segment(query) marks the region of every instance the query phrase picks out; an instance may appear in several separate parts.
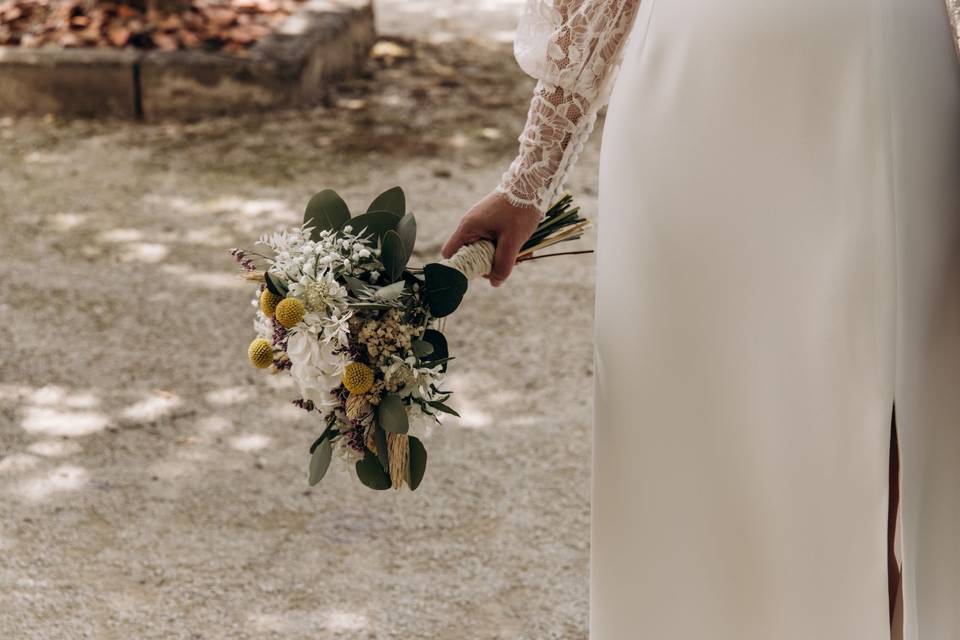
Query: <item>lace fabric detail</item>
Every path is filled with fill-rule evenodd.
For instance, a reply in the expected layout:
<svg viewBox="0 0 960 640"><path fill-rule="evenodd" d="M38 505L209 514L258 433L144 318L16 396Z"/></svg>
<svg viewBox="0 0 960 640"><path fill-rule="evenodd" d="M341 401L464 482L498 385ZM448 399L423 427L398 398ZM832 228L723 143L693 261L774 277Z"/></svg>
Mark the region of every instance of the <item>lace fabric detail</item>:
<svg viewBox="0 0 960 640"><path fill-rule="evenodd" d="M556 198L562 189L567 174L576 161L593 128L597 112L606 102L641 0L528 0L519 23L513 52L522 69L537 80L524 129L519 138L519 153L502 177L496 189L516 206L532 206L543 212ZM944 0L958 55L960 60L960 0Z"/></svg>
<svg viewBox="0 0 960 640"><path fill-rule="evenodd" d="M559 195L570 168L574 165L593 129L597 112L608 101L612 85L641 0L527 0L526 9L520 20L514 47L515 56L522 69L537 79L523 131L519 137L519 153L502 177L496 189L516 206L533 206L543 213Z"/></svg>
<svg viewBox="0 0 960 640"><path fill-rule="evenodd" d="M958 57L960 61L960 0L945 0L946 9L951 25L954 38L954 42Z"/></svg>

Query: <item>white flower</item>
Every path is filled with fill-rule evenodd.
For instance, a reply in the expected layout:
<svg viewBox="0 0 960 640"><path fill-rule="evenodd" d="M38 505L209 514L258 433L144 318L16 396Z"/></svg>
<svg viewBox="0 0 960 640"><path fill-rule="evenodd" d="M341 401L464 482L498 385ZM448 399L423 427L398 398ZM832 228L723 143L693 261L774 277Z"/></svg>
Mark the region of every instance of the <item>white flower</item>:
<svg viewBox="0 0 960 640"><path fill-rule="evenodd" d="M329 270L326 270L316 277L305 275L291 285L289 293L302 301L308 311L325 314L329 308L339 308L346 303L348 294L347 289L339 283Z"/></svg>
<svg viewBox="0 0 960 640"><path fill-rule="evenodd" d="M344 312L334 312L322 320L324 335L324 343L334 339L342 346L347 346L349 342L349 325L348 320L353 316L353 309L348 309Z"/></svg>
<svg viewBox="0 0 960 640"><path fill-rule="evenodd" d="M311 400L320 408L327 408L335 405L336 401L330 391L339 385L344 364L341 357L333 353L334 344L320 341L312 330L297 327L288 334L286 353L292 364L290 372L303 398Z"/></svg>
<svg viewBox="0 0 960 640"><path fill-rule="evenodd" d="M395 354L390 354L393 361L383 369L385 378L403 381L403 386L397 393L402 397L409 396L425 400L432 400L434 394L430 388L431 383L439 384L443 380L442 363L431 367L417 366L417 360L415 356L410 356L403 358Z"/></svg>

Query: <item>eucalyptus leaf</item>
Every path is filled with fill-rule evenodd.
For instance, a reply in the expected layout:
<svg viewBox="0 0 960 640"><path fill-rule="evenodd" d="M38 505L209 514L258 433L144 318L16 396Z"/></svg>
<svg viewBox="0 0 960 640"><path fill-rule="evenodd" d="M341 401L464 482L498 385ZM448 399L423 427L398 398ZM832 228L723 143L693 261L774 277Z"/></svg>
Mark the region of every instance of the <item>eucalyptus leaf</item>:
<svg viewBox="0 0 960 640"><path fill-rule="evenodd" d="M375 286L350 275L342 274L341 276L344 280L348 289L357 297L362 297L372 293L376 288Z"/></svg>
<svg viewBox="0 0 960 640"><path fill-rule="evenodd" d="M323 477L329 468L332 457L332 445L330 439L324 439L316 449L311 457L309 465L309 482L310 486L316 485Z"/></svg>
<svg viewBox="0 0 960 640"><path fill-rule="evenodd" d="M340 228L348 224L350 225L354 234L366 237L380 238L386 231L395 229L400 218L392 213L385 211L377 210L360 214L344 222Z"/></svg>
<svg viewBox="0 0 960 640"><path fill-rule="evenodd" d="M421 361L429 366L431 362L439 360L446 362L446 358L449 358L449 353L447 341L445 337L440 331L433 329L426 329L421 339L429 344L433 347L433 351L427 356L421 356ZM446 364L443 364L441 371L446 371Z"/></svg>
<svg viewBox="0 0 960 640"><path fill-rule="evenodd" d="M408 257L404 244L398 232L392 228L383 233L381 240L381 261L384 265L386 274L391 282L396 281L402 273L406 264Z"/></svg>
<svg viewBox="0 0 960 640"><path fill-rule="evenodd" d="M460 417L460 414L444 403L440 401L429 401L428 404L433 407L441 411L455 416Z"/></svg>
<svg viewBox="0 0 960 640"><path fill-rule="evenodd" d="M377 424L387 432L397 434L407 434L409 427L408 418L405 405L400 397L395 394L386 394L381 399L376 408L376 418Z"/></svg>
<svg viewBox="0 0 960 640"><path fill-rule="evenodd" d="M396 307L393 305L384 303L368 302L351 302L347 304L352 308L361 309L384 310L390 309Z"/></svg>
<svg viewBox="0 0 960 640"><path fill-rule="evenodd" d="M368 452L363 459L356 462L355 469L358 477L363 484L373 489L380 490L388 489L392 486L389 475L385 472L376 456Z"/></svg>
<svg viewBox="0 0 960 640"><path fill-rule="evenodd" d="M367 209L367 211L387 211L399 217L404 216L406 207L405 195L401 187L395 186L382 193L376 197Z"/></svg>
<svg viewBox="0 0 960 640"><path fill-rule="evenodd" d="M405 479L411 490L416 490L420 484L424 476L427 462L427 452L420 440L412 436L408 436L409 454L407 469L405 471Z"/></svg>
<svg viewBox="0 0 960 640"><path fill-rule="evenodd" d="M403 243L405 250L406 258L405 262L408 262L413 253L416 239L417 229L417 224L414 215L408 212L399 221L396 229Z"/></svg>
<svg viewBox="0 0 960 640"><path fill-rule="evenodd" d="M419 358L423 359L433 353L434 349L432 344L424 340L415 339L411 341L411 347L415 355Z"/></svg>
<svg viewBox="0 0 960 640"><path fill-rule="evenodd" d="M374 436L377 449L377 458L382 468L389 474L389 468L388 445L386 434L384 430L378 426L375 426L374 431Z"/></svg>
<svg viewBox="0 0 960 640"><path fill-rule="evenodd" d="M264 275L266 286L269 291L274 294L281 297L285 297L288 291L287 286L274 275L267 271Z"/></svg>
<svg viewBox="0 0 960 640"><path fill-rule="evenodd" d="M374 297L386 300L392 300L401 296L406 288L406 283L401 280L379 288L373 293Z"/></svg>
<svg viewBox="0 0 960 640"><path fill-rule="evenodd" d="M314 228L310 237L316 241L319 237L319 232L323 230L335 230L340 228L350 217L349 209L341 197L334 190L326 189L314 195L308 202L304 216L304 224Z"/></svg>
<svg viewBox="0 0 960 640"><path fill-rule="evenodd" d="M467 289L468 282L463 273L456 269L439 263L428 263L423 268L425 277L424 296L432 315L439 318L451 314L458 307Z"/></svg>

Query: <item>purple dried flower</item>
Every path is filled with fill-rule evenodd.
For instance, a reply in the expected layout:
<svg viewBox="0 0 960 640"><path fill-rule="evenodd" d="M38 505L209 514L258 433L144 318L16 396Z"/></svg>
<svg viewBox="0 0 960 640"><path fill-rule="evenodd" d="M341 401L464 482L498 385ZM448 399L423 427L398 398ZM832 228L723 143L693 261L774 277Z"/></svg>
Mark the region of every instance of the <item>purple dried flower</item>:
<svg viewBox="0 0 960 640"><path fill-rule="evenodd" d="M315 411L315 405L312 400L306 400L301 398L296 400L292 401L292 404L308 412Z"/></svg>
<svg viewBox="0 0 960 640"><path fill-rule="evenodd" d="M345 435L347 444L357 452L364 453L366 449L363 425L353 424L350 429Z"/></svg>
<svg viewBox="0 0 960 640"><path fill-rule="evenodd" d="M238 248L230 248L230 253L236 260L241 267L246 271L255 271L256 267L252 259L248 258L246 252Z"/></svg>
<svg viewBox="0 0 960 640"><path fill-rule="evenodd" d="M287 346L288 334L287 329L280 324L274 316L271 320L274 331L272 341L274 347L279 348L285 351Z"/></svg>

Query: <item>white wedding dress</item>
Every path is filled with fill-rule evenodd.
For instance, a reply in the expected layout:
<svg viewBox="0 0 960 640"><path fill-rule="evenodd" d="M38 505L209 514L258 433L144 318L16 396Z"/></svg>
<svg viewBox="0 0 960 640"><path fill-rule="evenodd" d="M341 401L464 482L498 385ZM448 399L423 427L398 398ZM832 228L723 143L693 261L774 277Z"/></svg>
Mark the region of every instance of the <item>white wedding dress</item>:
<svg viewBox="0 0 960 640"><path fill-rule="evenodd" d="M531 0L518 30L517 59L538 80L519 153L498 188L514 202L545 206L557 196L601 105L609 101L601 153L595 333L595 414L590 588L590 637L594 640L880 640L903 635L910 640L959 640L960 632L960 70L942 0ZM888 575L888 489L900 487L900 517L893 545L904 572L899 608L891 626ZM902 470L899 477L889 471L892 408L895 400Z"/></svg>

